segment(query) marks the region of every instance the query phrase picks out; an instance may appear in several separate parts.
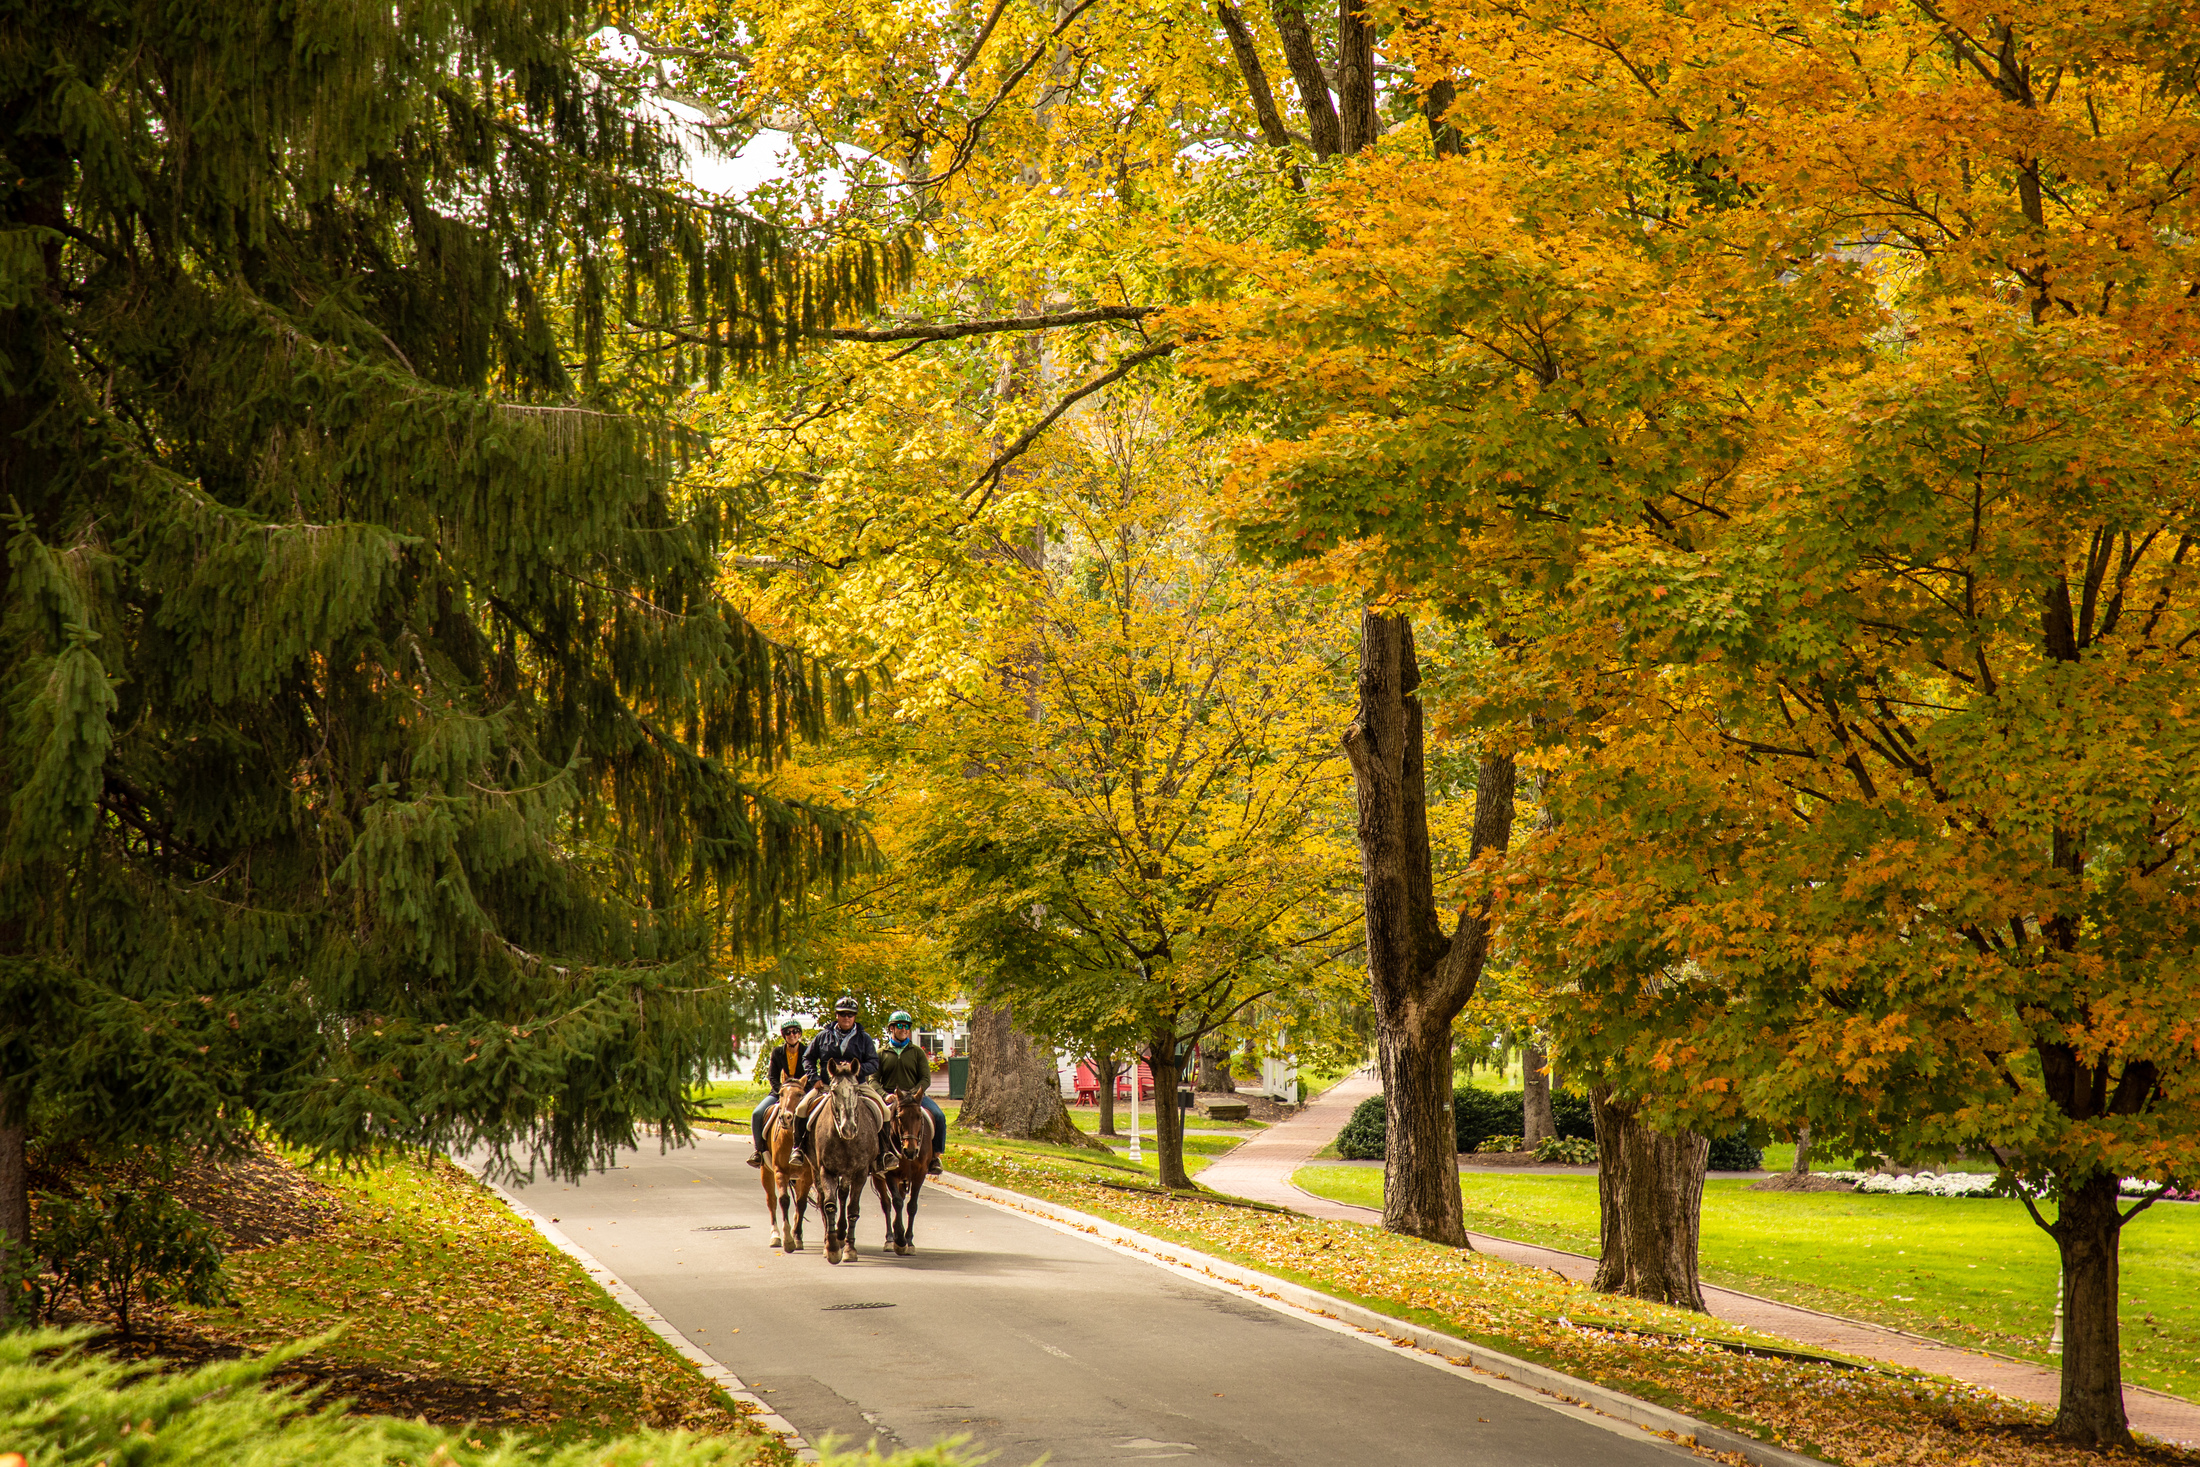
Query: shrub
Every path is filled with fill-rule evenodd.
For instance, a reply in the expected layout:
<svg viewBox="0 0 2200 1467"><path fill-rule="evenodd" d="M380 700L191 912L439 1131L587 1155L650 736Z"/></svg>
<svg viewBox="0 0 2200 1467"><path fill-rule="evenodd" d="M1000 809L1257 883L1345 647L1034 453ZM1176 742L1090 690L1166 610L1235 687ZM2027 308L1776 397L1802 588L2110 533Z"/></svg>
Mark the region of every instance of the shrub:
<svg viewBox="0 0 2200 1467"><path fill-rule="evenodd" d="M1463 1154L1489 1149L1483 1144L1493 1137L1520 1137L1524 1132L1524 1099L1520 1091L1495 1092L1471 1086L1454 1092L1453 1105L1456 1149ZM1357 1159L1381 1159L1385 1154L1385 1108L1381 1095L1363 1100L1337 1138L1336 1146L1341 1156ZM1583 1097L1557 1092L1552 1096L1554 1116L1559 1137L1595 1141L1591 1104Z"/></svg>
<svg viewBox="0 0 2200 1467"><path fill-rule="evenodd" d="M1384 1096L1377 1094L1361 1101L1337 1137L1336 1146L1340 1156L1352 1159L1382 1159L1386 1153L1386 1110Z"/></svg>
<svg viewBox="0 0 2200 1467"><path fill-rule="evenodd" d="M1479 1153L1495 1154L1515 1152L1524 1149L1524 1138L1519 1135L1496 1135L1485 1138L1476 1149Z"/></svg>
<svg viewBox="0 0 2200 1467"><path fill-rule="evenodd" d="M1557 1091L1551 1097L1557 1133L1560 1138L1584 1140L1593 1143L1596 1136L1592 1104L1586 1096Z"/></svg>
<svg viewBox="0 0 2200 1467"><path fill-rule="evenodd" d="M1594 1141L1563 1135L1546 1139L1537 1146L1534 1157L1540 1162L1552 1162L1570 1165L1594 1165L1599 1156Z"/></svg>
<svg viewBox="0 0 2200 1467"><path fill-rule="evenodd" d="M80 1195L43 1198L32 1246L52 1279L48 1308L70 1293L87 1309L104 1308L122 1333L129 1333L131 1307L138 1302L180 1301L202 1306L226 1301L229 1297L214 1229L204 1218L162 1194L125 1186L94 1186Z"/></svg>
<svg viewBox="0 0 2200 1467"><path fill-rule="evenodd" d="M1762 1167L1762 1149L1751 1139L1750 1132L1746 1127L1727 1135L1711 1139L1706 1169L1716 1171L1753 1171Z"/></svg>

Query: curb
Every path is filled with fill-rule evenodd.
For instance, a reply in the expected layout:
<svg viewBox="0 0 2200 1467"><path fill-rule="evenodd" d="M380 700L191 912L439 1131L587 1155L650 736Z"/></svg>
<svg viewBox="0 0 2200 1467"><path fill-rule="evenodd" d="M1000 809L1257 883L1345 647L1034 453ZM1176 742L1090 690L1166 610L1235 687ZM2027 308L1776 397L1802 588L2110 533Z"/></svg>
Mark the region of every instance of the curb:
<svg viewBox="0 0 2200 1467"><path fill-rule="evenodd" d="M803 1438L799 1430L746 1387L745 1383L657 1313L640 1294L548 1219L487 1178L475 1164L457 1157L445 1158L479 1182L518 1217L532 1226L554 1248L572 1258L611 1300L699 1370L706 1379L740 1408L740 1416L757 1423L782 1440L800 1462L818 1462L821 1455Z"/></svg>
<svg viewBox="0 0 2200 1467"><path fill-rule="evenodd" d="M1308 1287L1212 1257L1186 1244L1156 1238L1093 1215L951 1173L939 1180L967 1196L1039 1217L1145 1258L1151 1263L1222 1290L1250 1292L1263 1300L1339 1323L1362 1335L1410 1347L1448 1362L1528 1388L1520 1393L1554 1409L1580 1408L1672 1438L1680 1444L1738 1456L1755 1467L1827 1467L1823 1459L1802 1455L1578 1378L1356 1305ZM1189 1253L1201 1260L1196 1267L1181 1262L1176 1255Z"/></svg>

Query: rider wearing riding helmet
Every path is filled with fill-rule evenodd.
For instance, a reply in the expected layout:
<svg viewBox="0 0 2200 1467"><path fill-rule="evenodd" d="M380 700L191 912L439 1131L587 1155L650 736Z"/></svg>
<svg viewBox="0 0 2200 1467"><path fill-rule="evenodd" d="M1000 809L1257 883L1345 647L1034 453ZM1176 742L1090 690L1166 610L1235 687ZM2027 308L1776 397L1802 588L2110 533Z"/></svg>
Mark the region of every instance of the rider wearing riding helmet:
<svg viewBox="0 0 2200 1467"><path fill-rule="evenodd" d="M945 1149L945 1117L928 1093L931 1077L930 1061L925 1051L912 1040L913 1020L907 1012L897 1011L889 1019L887 1040L880 1052L879 1082L884 1089L894 1092L916 1090L922 1095L921 1103L932 1123L934 1142L929 1175L938 1176L941 1170L940 1155Z"/></svg>
<svg viewBox="0 0 2200 1467"><path fill-rule="evenodd" d="M782 1043L772 1051L767 1078L769 1092L752 1114L752 1156L747 1161L751 1167L763 1166L764 1140L783 1085L801 1076L803 1057L800 1021L790 1018L781 1025Z"/></svg>
<svg viewBox="0 0 2200 1467"><path fill-rule="evenodd" d="M884 1109L884 1096L876 1081L880 1063L874 1042L856 1021L858 1006L853 997L843 996L835 1004L833 1024L821 1029L804 1054L802 1072L812 1088L795 1109L795 1142L797 1150L808 1156L808 1119L830 1082L833 1064L855 1063L857 1083ZM900 1163L899 1153L882 1127L878 1163L880 1170Z"/></svg>

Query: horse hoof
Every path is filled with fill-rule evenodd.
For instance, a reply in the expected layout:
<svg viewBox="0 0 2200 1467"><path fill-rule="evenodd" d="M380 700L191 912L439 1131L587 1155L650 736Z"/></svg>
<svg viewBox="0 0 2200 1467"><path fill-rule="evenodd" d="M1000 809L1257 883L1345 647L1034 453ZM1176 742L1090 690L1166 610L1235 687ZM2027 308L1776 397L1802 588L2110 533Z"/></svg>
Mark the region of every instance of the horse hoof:
<svg viewBox="0 0 2200 1467"><path fill-rule="evenodd" d="M908 1256L912 1251L912 1247L905 1245L897 1245L896 1250L897 1256Z"/></svg>

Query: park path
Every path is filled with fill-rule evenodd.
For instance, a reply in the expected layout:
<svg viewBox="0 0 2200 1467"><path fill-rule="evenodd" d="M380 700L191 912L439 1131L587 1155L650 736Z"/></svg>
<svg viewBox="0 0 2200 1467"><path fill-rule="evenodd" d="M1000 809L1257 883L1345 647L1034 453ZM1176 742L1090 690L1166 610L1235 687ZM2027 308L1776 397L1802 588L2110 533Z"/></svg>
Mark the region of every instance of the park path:
<svg viewBox="0 0 2200 1467"><path fill-rule="evenodd" d="M964 1435L1000 1467L1024 1467L1042 1456L1054 1467L1172 1459L1230 1467L1385 1467L1683 1467L1696 1458L1642 1430L1349 1329L1169 1271L1070 1229L964 1194L928 1187L916 1224L917 1252L898 1259L877 1250L883 1226L869 1197L859 1224L862 1260L833 1267L822 1259L822 1222L812 1213L806 1251L788 1256L769 1248L757 1174L745 1166L746 1138L705 1132L691 1149L621 1151L612 1166L577 1181L542 1180L508 1189L545 1230L661 1319L670 1338L730 1371L737 1385L814 1444L827 1437L888 1452Z"/></svg>
<svg viewBox="0 0 2200 1467"><path fill-rule="evenodd" d="M1944 1344L1902 1332L1706 1284L1705 1299L1713 1316L1819 1349L1891 1363L1986 1386L2005 1395L2053 1406L2059 1397L2059 1373L2041 1366ZM1202 1170L1198 1183L1220 1193L1276 1204L1314 1217L1371 1225L1380 1223L1379 1211L1321 1198L1294 1185L1291 1176L1334 1138L1361 1099L1381 1093L1378 1080L1363 1072L1338 1083L1288 1120L1262 1132ZM2133 1429L2166 1441L2200 1445L2200 1406L2165 1394L2126 1385L2125 1408ZM1594 1275L1596 1261L1583 1255L1470 1232L1475 1249L1523 1264L1547 1268L1584 1283Z"/></svg>

